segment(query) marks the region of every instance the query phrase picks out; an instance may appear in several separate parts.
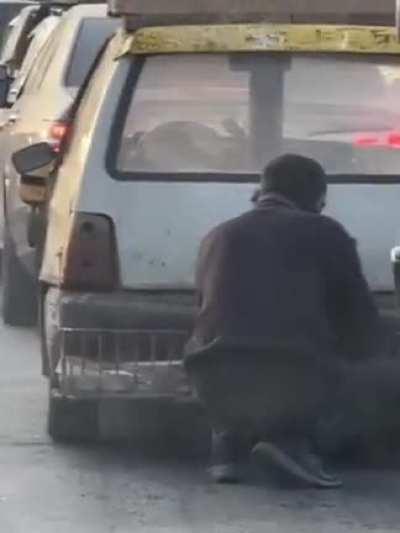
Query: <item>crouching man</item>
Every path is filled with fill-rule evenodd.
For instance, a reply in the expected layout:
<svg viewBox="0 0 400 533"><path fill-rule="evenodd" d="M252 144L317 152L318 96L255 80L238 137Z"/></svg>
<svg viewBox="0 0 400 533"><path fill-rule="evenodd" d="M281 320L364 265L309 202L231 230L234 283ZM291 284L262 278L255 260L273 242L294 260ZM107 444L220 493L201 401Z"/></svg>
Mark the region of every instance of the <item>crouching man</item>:
<svg viewBox="0 0 400 533"><path fill-rule="evenodd" d="M239 467L242 451L251 447L255 458L262 464L268 463L313 486L338 487L341 483L338 477L327 471L317 447L317 435L326 420L335 419L333 407L337 407L346 366L369 358L377 353L380 335L377 310L361 269L355 243L339 223L320 214L326 202L327 185L324 170L316 161L298 155L285 155L271 162L262 174L260 191L254 209L213 229L201 243L197 269L198 312L194 333L187 350L186 365L199 397L207 409L213 429L211 475L218 482L235 482L242 476Z"/></svg>

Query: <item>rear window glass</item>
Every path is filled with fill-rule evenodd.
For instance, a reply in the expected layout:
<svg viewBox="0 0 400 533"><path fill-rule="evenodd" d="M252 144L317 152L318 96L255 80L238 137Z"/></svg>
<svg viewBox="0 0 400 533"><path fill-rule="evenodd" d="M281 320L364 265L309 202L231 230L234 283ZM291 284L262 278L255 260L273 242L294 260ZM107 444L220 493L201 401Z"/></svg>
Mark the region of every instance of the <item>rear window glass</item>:
<svg viewBox="0 0 400 533"><path fill-rule="evenodd" d="M66 87L80 87L84 81L94 60L108 37L114 33L118 26L118 20L102 18L91 18L83 21L80 27L75 45L69 63L65 80Z"/></svg>
<svg viewBox="0 0 400 533"><path fill-rule="evenodd" d="M398 58L374 56L303 54L269 54L217 55L150 56L144 63L136 83L132 82L130 100L120 112L122 134L116 152L116 177L123 179L143 179L143 174L173 174L175 179L186 179L191 172L193 179L222 175L258 174L262 166L274 157L286 152L295 152L318 159L330 174L400 174L400 64Z"/></svg>

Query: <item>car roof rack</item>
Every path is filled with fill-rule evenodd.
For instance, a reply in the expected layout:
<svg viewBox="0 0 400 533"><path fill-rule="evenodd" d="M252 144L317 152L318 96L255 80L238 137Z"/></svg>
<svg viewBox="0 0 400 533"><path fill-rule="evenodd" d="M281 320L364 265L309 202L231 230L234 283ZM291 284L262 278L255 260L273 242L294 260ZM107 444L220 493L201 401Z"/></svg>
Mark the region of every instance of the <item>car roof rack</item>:
<svg viewBox="0 0 400 533"><path fill-rule="evenodd" d="M81 4L105 4L107 0L33 0L33 3L43 5L58 7L70 7Z"/></svg>
<svg viewBox="0 0 400 533"><path fill-rule="evenodd" d="M109 12L111 16L121 16L125 18L126 25L130 29L147 26L163 26L177 24L207 24L272 22L277 23L311 23L395 26L400 27L400 0L244 0L108 0Z"/></svg>

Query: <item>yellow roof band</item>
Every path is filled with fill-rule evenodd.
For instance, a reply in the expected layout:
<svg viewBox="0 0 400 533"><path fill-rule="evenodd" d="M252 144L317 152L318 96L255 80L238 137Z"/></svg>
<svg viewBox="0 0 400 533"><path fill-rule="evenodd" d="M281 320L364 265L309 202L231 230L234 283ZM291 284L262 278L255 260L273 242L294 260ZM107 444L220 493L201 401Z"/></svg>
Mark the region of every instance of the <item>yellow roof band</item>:
<svg viewBox="0 0 400 533"><path fill-rule="evenodd" d="M400 54L400 44L397 38L395 29L390 27L321 25L259 24L240 24L236 25L185 26L156 27L139 29L135 33L127 34L122 41L119 56L127 54L143 54L227 52L285 52L289 51L300 52L358 53L373 54Z"/></svg>

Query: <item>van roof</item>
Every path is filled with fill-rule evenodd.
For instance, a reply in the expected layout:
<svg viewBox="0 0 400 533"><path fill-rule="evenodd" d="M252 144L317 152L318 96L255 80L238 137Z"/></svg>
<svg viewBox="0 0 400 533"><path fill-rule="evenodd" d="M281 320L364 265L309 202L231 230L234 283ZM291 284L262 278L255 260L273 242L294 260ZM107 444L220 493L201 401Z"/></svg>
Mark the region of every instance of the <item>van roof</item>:
<svg viewBox="0 0 400 533"><path fill-rule="evenodd" d="M125 16L129 25L133 26L139 21L142 26L156 25L217 23L248 22L315 23L395 25L396 0L334 0L268 0L116 0L108 0L110 15Z"/></svg>

